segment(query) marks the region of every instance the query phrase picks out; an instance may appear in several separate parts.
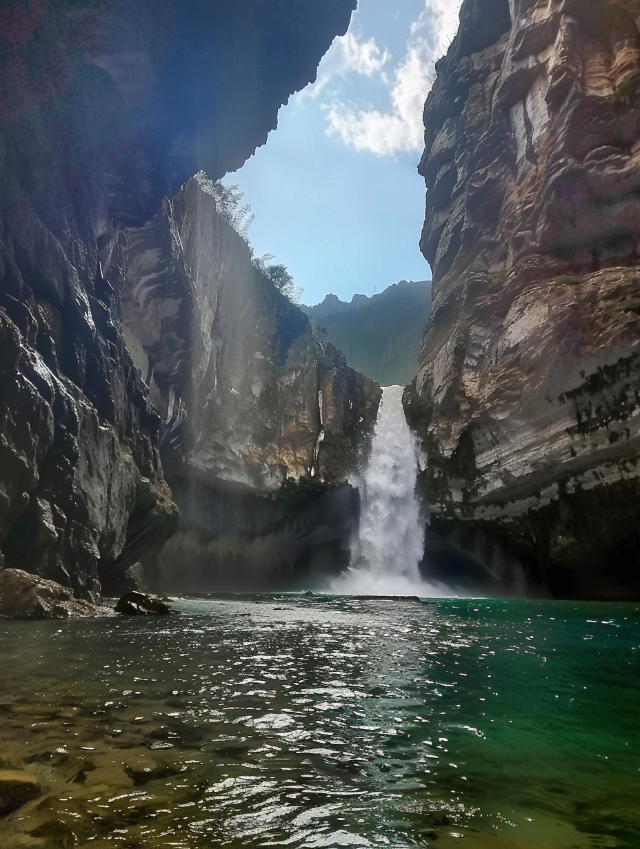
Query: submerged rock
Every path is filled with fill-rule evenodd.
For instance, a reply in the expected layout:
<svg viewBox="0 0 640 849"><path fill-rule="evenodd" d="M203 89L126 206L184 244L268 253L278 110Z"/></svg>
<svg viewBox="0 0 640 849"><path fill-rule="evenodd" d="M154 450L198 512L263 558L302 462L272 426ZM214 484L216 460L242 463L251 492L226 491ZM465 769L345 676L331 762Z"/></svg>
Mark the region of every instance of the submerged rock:
<svg viewBox="0 0 640 849"><path fill-rule="evenodd" d="M71 590L57 583L17 569L0 570L0 616L15 619L50 619L83 618L114 615L112 610L74 597Z"/></svg>
<svg viewBox="0 0 640 849"><path fill-rule="evenodd" d="M176 776L183 772L186 767L181 767L171 764L148 766L138 768L125 764L124 771L131 779L136 787L144 786L152 782Z"/></svg>
<svg viewBox="0 0 640 849"><path fill-rule="evenodd" d="M51 846L60 847L63 849L72 849L77 843L77 836L71 825L60 818L54 818L43 823L28 833L33 837L38 838L46 838L49 842Z"/></svg>
<svg viewBox="0 0 640 849"><path fill-rule="evenodd" d="M127 615L169 615L173 612L171 607L162 600L154 596L134 591L126 594L118 601L115 607L115 612Z"/></svg>
<svg viewBox="0 0 640 849"><path fill-rule="evenodd" d="M40 793L41 788L36 778L26 773L16 770L0 770L0 817L6 816L21 807Z"/></svg>

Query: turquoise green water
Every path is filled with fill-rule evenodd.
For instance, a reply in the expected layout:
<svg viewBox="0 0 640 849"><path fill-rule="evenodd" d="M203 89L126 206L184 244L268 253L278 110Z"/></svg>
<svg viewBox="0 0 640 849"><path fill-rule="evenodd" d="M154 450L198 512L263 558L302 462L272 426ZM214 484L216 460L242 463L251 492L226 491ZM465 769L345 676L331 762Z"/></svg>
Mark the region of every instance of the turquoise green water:
<svg viewBox="0 0 640 849"><path fill-rule="evenodd" d="M394 849L430 845L476 849L638 849L640 845L640 610L637 606L511 601L440 600L421 602L286 596L251 600L179 602L181 616L151 621L131 619L35 623L0 622L0 769L23 768L40 780L42 795L0 822L1 849L66 846L173 847L295 847L385 846Z"/></svg>

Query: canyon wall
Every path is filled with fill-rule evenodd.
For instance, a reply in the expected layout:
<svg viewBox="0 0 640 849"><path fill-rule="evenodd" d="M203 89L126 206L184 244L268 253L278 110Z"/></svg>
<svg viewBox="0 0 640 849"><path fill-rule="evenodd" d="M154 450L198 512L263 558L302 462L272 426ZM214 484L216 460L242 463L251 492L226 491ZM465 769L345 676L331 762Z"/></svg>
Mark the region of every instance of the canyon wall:
<svg viewBox="0 0 640 849"><path fill-rule="evenodd" d="M417 378L404 396L407 415L422 438L430 463L420 483L433 512L432 527L484 552L500 549L524 562L530 578L562 596L640 596L640 202L640 1L628 0L464 0L459 33L437 68L437 78L425 106L426 148L419 169L427 185L427 209L421 247L433 270L433 312L425 333Z"/></svg>
<svg viewBox="0 0 640 849"><path fill-rule="evenodd" d="M309 577L309 571L332 570L347 565L349 541L357 521L358 496L349 490L336 491L365 459L382 392L375 382L349 368L343 355L334 346L314 339L308 319L253 262L248 244L218 211L214 184L202 173L188 182L155 219L130 233L127 257L127 283L122 297L126 342L149 389L151 402L162 416L162 457L164 470L181 510L181 527L159 556L145 560L145 571L154 588L174 590L264 588Z"/></svg>
<svg viewBox="0 0 640 849"><path fill-rule="evenodd" d="M278 110L291 94L315 78L317 64L336 34L345 33L356 0L301 1L287 5L278 0L143 0L133 3L116 0L15 0L0 7L0 436L0 566L16 566L59 581L85 597L116 587L123 572L177 529L178 513L164 479L160 457L161 419L149 401L147 387L131 359L121 323L130 229L144 226L189 176L205 167L213 178L241 165L276 124Z"/></svg>

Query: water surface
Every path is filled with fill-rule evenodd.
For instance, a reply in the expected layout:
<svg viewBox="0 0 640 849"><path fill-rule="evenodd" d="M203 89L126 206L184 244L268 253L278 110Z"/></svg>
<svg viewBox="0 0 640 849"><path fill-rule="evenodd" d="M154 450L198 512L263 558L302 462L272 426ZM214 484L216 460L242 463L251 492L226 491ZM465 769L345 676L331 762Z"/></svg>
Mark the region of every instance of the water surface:
<svg viewBox="0 0 640 849"><path fill-rule="evenodd" d="M636 606L513 601L464 600L398 601L264 595L253 600L181 601L179 616L160 620L127 619L33 623L0 622L0 768L25 768L40 779L43 795L0 822L1 849L32 847L170 847L174 849L367 846L404 847L434 845L448 849L639 849L640 841L640 760L639 705L640 609Z"/></svg>

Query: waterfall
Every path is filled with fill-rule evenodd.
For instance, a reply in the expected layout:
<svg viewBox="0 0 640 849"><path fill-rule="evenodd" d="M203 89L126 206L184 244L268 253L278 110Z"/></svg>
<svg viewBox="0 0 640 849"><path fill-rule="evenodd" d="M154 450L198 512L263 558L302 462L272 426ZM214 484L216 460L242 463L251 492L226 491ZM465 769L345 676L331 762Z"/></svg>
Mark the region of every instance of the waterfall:
<svg viewBox="0 0 640 849"><path fill-rule="evenodd" d="M331 591L347 594L445 596L449 594L444 587L427 584L421 580L418 567L424 552L424 522L420 514L420 505L415 495L415 487L418 469L417 453L412 435L406 421L402 404L402 386L384 388L369 463L362 480L358 481L362 502L359 535L352 548L352 565L348 572L332 583Z"/></svg>

